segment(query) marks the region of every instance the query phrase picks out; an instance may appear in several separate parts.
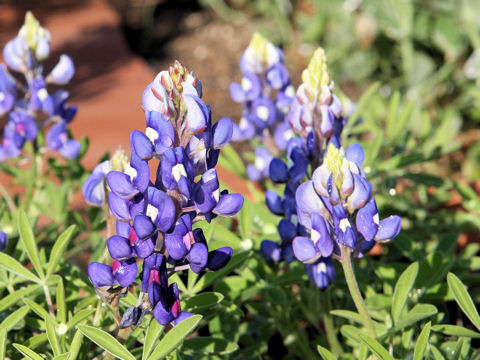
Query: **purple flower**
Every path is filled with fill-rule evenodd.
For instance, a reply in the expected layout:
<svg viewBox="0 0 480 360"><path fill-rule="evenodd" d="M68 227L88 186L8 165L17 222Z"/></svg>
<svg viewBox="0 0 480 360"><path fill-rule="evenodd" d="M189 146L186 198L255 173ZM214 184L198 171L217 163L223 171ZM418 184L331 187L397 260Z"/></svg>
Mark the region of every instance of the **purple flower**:
<svg viewBox="0 0 480 360"><path fill-rule="evenodd" d="M74 74L75 70L74 65L72 59L68 55L62 54L60 57L59 61L46 78L47 82L54 83L58 85L65 85L70 81Z"/></svg>
<svg viewBox="0 0 480 360"><path fill-rule="evenodd" d="M168 287L167 291L161 291L159 294L159 298L154 306L153 313L156 320L162 325L166 325L172 322L176 325L187 318L194 314L182 311L179 298L178 288L175 282Z"/></svg>
<svg viewBox="0 0 480 360"><path fill-rule="evenodd" d="M2 251L7 247L8 243L8 237L6 233L0 231L0 251Z"/></svg>
<svg viewBox="0 0 480 360"><path fill-rule="evenodd" d="M67 158L72 159L78 156L80 149L80 144L78 141L68 138L66 124L64 121L60 121L60 122L52 126L47 134L46 139L47 145L51 150L58 151Z"/></svg>
<svg viewBox="0 0 480 360"><path fill-rule="evenodd" d="M96 166L92 173L83 184L82 191L84 197L87 202L88 203L95 206L103 206L106 200L105 187L105 181L106 175L111 169L111 165L110 161L106 160Z"/></svg>
<svg viewBox="0 0 480 360"><path fill-rule="evenodd" d="M309 264L305 264L306 272L311 282L315 285L322 290L324 290L334 281L335 275L335 271L333 263L331 258L324 258L320 257L315 263Z"/></svg>

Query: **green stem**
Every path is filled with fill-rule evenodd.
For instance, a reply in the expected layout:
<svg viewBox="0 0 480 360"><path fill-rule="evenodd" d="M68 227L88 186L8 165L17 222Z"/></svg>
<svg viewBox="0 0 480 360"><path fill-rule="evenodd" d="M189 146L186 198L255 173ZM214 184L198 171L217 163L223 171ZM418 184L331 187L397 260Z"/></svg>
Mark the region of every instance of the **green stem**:
<svg viewBox="0 0 480 360"><path fill-rule="evenodd" d="M332 307L331 304L331 293L330 288L327 288L325 292L323 292L324 307L325 309L323 316L323 321L325 329L328 344L335 355L339 355L343 353L342 347L337 337L334 325L333 317L330 313Z"/></svg>
<svg viewBox="0 0 480 360"><path fill-rule="evenodd" d="M55 319L55 314L52 300L49 289L47 284L44 284L43 287L47 304L49 311L50 315Z"/></svg>
<svg viewBox="0 0 480 360"><path fill-rule="evenodd" d="M342 258L341 262L345 276L348 288L356 307L358 312L362 318L364 324L367 328L370 336L376 338L376 333L374 325L372 320L369 314L356 280L351 257L351 249L343 245L341 247L342 254Z"/></svg>
<svg viewBox="0 0 480 360"><path fill-rule="evenodd" d="M24 208L27 213L30 205L33 195L34 189L35 191L35 186L37 175L37 164L35 151L36 150L32 149L30 164L30 174L29 181L27 187L26 194L24 200Z"/></svg>

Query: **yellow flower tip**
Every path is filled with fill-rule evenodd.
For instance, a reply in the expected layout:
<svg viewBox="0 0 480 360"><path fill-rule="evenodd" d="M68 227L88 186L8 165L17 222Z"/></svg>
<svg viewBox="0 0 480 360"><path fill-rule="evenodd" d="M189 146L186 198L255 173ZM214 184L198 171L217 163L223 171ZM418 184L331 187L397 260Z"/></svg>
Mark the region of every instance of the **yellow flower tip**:
<svg viewBox="0 0 480 360"><path fill-rule="evenodd" d="M326 164L329 171L332 172L332 175L337 188L341 188L343 182L342 167L345 160L345 157L342 149L338 149L336 146L331 143L329 143L325 156L324 161Z"/></svg>
<svg viewBox="0 0 480 360"><path fill-rule="evenodd" d="M322 86L329 86L330 80L327 64L327 59L323 48L319 47L314 53L307 67L302 74L302 80L306 85L310 89L317 92L322 93Z"/></svg>
<svg viewBox="0 0 480 360"><path fill-rule="evenodd" d="M116 171L124 172L125 170L129 165L129 159L128 155L124 149L120 145L114 153L111 159L112 168L115 172Z"/></svg>
<svg viewBox="0 0 480 360"><path fill-rule="evenodd" d="M31 11L27 11L25 17L24 25L21 28L19 33L26 41L29 47L33 50L36 48L37 44L38 38L45 35L45 29L41 27L40 23L35 17Z"/></svg>

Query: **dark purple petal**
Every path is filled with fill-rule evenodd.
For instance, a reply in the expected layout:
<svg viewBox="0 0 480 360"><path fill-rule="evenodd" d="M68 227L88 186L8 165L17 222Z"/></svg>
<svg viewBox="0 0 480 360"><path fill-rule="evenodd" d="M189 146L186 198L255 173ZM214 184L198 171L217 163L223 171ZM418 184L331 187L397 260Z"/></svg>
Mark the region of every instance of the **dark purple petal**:
<svg viewBox="0 0 480 360"><path fill-rule="evenodd" d="M152 254L155 248L155 238L157 237L151 237L145 240L137 240L134 244L135 253L136 253L138 257L142 258L146 258Z"/></svg>
<svg viewBox="0 0 480 360"><path fill-rule="evenodd" d="M163 287L162 287L156 282L152 282L148 284L148 292L147 290L148 295L148 299L152 305L154 308L158 302L159 303L161 299L164 294L162 294L162 291L165 291Z"/></svg>
<svg viewBox="0 0 480 360"><path fill-rule="evenodd" d="M148 216L140 214L135 217L133 226L137 235L139 239L143 240L151 236L152 236L155 231L155 227L151 220Z"/></svg>
<svg viewBox="0 0 480 360"><path fill-rule="evenodd" d="M130 224L127 222L117 220L116 225L116 230L118 235L127 238L129 238L130 234L132 228Z"/></svg>
<svg viewBox="0 0 480 360"><path fill-rule="evenodd" d="M269 240L263 240L260 247L260 250L262 254L266 260L271 261L277 263L283 260L282 251L281 246L277 243L273 241Z"/></svg>
<svg viewBox="0 0 480 360"><path fill-rule="evenodd" d="M133 130L130 135L130 143L133 150L141 159L146 160L152 158L154 150L154 147L152 143L149 139L145 134L138 130Z"/></svg>
<svg viewBox="0 0 480 360"><path fill-rule="evenodd" d="M294 261L295 258L292 245L290 244L288 244L282 247L282 256L286 263L289 264Z"/></svg>
<svg viewBox="0 0 480 360"><path fill-rule="evenodd" d="M275 192L271 190L268 190L265 195L266 200L266 204L270 211L275 214L281 216L284 214L284 210L282 204L282 200L280 196Z"/></svg>
<svg viewBox="0 0 480 360"><path fill-rule="evenodd" d="M114 274L115 278L122 287L127 287L131 285L135 280L137 276L137 264L134 258L132 258L125 261L120 261L119 267L114 267Z"/></svg>
<svg viewBox="0 0 480 360"><path fill-rule="evenodd" d="M380 221L380 225L379 226L378 231L375 237L375 240L380 241L384 241L392 239L398 235L401 229L401 219L398 215L394 215L384 219Z"/></svg>
<svg viewBox="0 0 480 360"><path fill-rule="evenodd" d="M8 241L8 237L6 233L0 231L0 251L2 251L7 247Z"/></svg>
<svg viewBox="0 0 480 360"><path fill-rule="evenodd" d="M330 258L320 258L316 263L306 265L306 272L308 276L312 283L322 290L324 290L334 281L335 275L335 271L333 263Z"/></svg>
<svg viewBox="0 0 480 360"><path fill-rule="evenodd" d="M207 265L206 266L207 269L214 271L218 270L222 268L227 265L231 258L233 253L233 249L229 247L223 247L209 252Z"/></svg>
<svg viewBox="0 0 480 360"><path fill-rule="evenodd" d="M305 176L307 171L309 162L304 153L299 147L295 147L292 151L290 157L293 162L293 166L289 170L289 176L292 182L298 182L302 180Z"/></svg>
<svg viewBox="0 0 480 360"><path fill-rule="evenodd" d="M286 164L280 159L279 158L275 158L270 162L269 169L269 175L272 180L273 181L277 183L284 183L288 181L289 179L288 169Z"/></svg>
<svg viewBox="0 0 480 360"><path fill-rule="evenodd" d="M148 165L147 161L142 160L135 152L131 152L131 156L129 172L133 173L133 183L136 188L142 193L146 190L150 182L150 168Z"/></svg>
<svg viewBox="0 0 480 360"><path fill-rule="evenodd" d="M297 259L303 262L309 262L316 259L320 254L312 240L310 238L298 236L293 239L292 245L293 251Z"/></svg>
<svg viewBox="0 0 480 360"><path fill-rule="evenodd" d="M200 271L196 271L194 270L197 274L207 265L208 257L208 250L205 244L199 243L194 243L186 257L190 264L193 265L199 269L196 270L200 270Z"/></svg>
<svg viewBox="0 0 480 360"><path fill-rule="evenodd" d="M290 242L297 234L297 228L290 220L286 219L281 219L278 225L278 231L283 242Z"/></svg>
<svg viewBox="0 0 480 360"><path fill-rule="evenodd" d="M114 277L112 271L112 267L101 263L95 262L91 262L88 267L88 273L89 277L93 284L96 288L100 288L106 286L114 286Z"/></svg>
<svg viewBox="0 0 480 360"><path fill-rule="evenodd" d="M129 200L139 193L139 191L132 183L130 177L126 174L122 172L116 171L111 171L106 175L107 182L110 188L114 194L121 198L125 200Z"/></svg>
<svg viewBox="0 0 480 360"><path fill-rule="evenodd" d="M147 208L147 215L149 216L160 231L164 232L168 231L173 224L175 220L176 214L176 210L175 205L172 199L164 192L153 187L149 187L147 190L148 194L148 200L149 204Z"/></svg>
<svg viewBox="0 0 480 360"><path fill-rule="evenodd" d="M153 310L153 314L156 320L162 325L167 325L174 320L174 317L171 311L167 311L161 301L159 301L155 306Z"/></svg>
<svg viewBox="0 0 480 360"><path fill-rule="evenodd" d="M131 220L131 218L129 208L129 201L127 200L122 199L116 195L112 192L109 195L108 200L110 209L116 218L120 220L127 221Z"/></svg>
<svg viewBox="0 0 480 360"><path fill-rule="evenodd" d="M243 206L244 198L241 194L227 194L219 196L221 197L217 205L214 209L213 212L216 214L224 216L232 216L239 212Z"/></svg>
<svg viewBox="0 0 480 360"><path fill-rule="evenodd" d="M125 238L117 235L113 235L107 240L107 245L109 252L113 259L120 260L133 257L133 252L128 238Z"/></svg>

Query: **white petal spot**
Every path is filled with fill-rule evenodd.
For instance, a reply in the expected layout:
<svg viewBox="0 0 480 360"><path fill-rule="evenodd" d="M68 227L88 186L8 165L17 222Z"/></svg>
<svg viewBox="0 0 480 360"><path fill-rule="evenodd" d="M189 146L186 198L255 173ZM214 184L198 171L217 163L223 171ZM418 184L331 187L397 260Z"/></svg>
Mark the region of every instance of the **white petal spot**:
<svg viewBox="0 0 480 360"><path fill-rule="evenodd" d="M248 122L245 117L242 117L240 120L239 124L239 128L242 130L244 130L248 128Z"/></svg>
<svg viewBox="0 0 480 360"><path fill-rule="evenodd" d="M216 189L213 193L213 195L212 193L213 197L217 203L219 202L220 194L220 189Z"/></svg>
<svg viewBox="0 0 480 360"><path fill-rule="evenodd" d="M124 172L129 176L132 181L137 177L137 173L136 169L135 169L128 164Z"/></svg>
<svg viewBox="0 0 480 360"><path fill-rule="evenodd" d="M315 243L320 239L320 235L319 232L314 229L312 229L311 232L311 240Z"/></svg>
<svg viewBox="0 0 480 360"><path fill-rule="evenodd" d="M327 274L327 268L324 262L319 262L319 264L317 266L317 271L323 273Z"/></svg>
<svg viewBox="0 0 480 360"><path fill-rule="evenodd" d="M266 164L265 160L261 157L259 157L257 156L255 160L254 166L260 171L261 171L265 168Z"/></svg>
<svg viewBox="0 0 480 360"><path fill-rule="evenodd" d="M347 218L343 218L345 219L340 220L340 222L339 226L343 233L344 232L345 232L348 227L351 227L351 225L348 219Z"/></svg>
<svg viewBox="0 0 480 360"><path fill-rule="evenodd" d="M146 135L152 143L156 141L159 137L159 136L158 132L154 129L150 127L147 127L145 133Z"/></svg>
<svg viewBox="0 0 480 360"><path fill-rule="evenodd" d="M267 120L269 116L269 110L267 106L261 105L257 107L256 112L258 117L264 121L268 121Z"/></svg>
<svg viewBox="0 0 480 360"><path fill-rule="evenodd" d="M187 177L187 174L184 165L180 163L180 164L175 165L172 169L172 174L176 182L178 182L180 179L182 175L186 177Z"/></svg>
<svg viewBox="0 0 480 360"><path fill-rule="evenodd" d="M252 88L252 84L251 80L245 77L243 77L241 82L241 86L242 88L245 92L250 90Z"/></svg>
<svg viewBox="0 0 480 360"><path fill-rule="evenodd" d="M293 98L295 95L295 90L293 86L291 85L290 85L286 88L285 93L288 97Z"/></svg>
<svg viewBox="0 0 480 360"><path fill-rule="evenodd" d="M40 89L37 93L38 98L42 101L43 101L48 97L48 93L46 89L45 88L41 88L43 89Z"/></svg>
<svg viewBox="0 0 480 360"><path fill-rule="evenodd" d="M285 131L283 135L284 139L285 140L287 141L294 137L294 133L292 129L288 129L290 130Z"/></svg>
<svg viewBox="0 0 480 360"><path fill-rule="evenodd" d="M148 204L147 208L146 215L149 216L153 223L156 219L158 215L158 209L153 206L150 204Z"/></svg>
<svg viewBox="0 0 480 360"><path fill-rule="evenodd" d="M373 220L376 225L379 226L379 214L377 213L373 216Z"/></svg>
<svg viewBox="0 0 480 360"><path fill-rule="evenodd" d="M3 92L0 92L0 102L4 100L5 98L5 96Z"/></svg>

